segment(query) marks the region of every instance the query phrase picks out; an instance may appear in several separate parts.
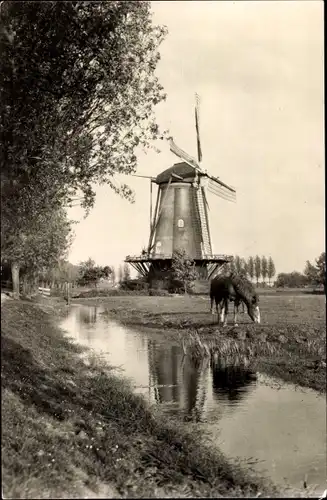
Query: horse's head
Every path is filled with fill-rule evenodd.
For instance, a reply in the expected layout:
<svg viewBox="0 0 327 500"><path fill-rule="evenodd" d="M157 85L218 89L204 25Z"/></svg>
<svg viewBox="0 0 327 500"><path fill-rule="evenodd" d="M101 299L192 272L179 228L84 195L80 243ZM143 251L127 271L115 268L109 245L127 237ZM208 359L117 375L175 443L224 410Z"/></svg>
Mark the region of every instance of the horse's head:
<svg viewBox="0 0 327 500"><path fill-rule="evenodd" d="M248 306L248 313L250 317L254 322L259 324L261 320L260 315L259 302L259 298L257 294L253 293L251 297L251 299Z"/></svg>

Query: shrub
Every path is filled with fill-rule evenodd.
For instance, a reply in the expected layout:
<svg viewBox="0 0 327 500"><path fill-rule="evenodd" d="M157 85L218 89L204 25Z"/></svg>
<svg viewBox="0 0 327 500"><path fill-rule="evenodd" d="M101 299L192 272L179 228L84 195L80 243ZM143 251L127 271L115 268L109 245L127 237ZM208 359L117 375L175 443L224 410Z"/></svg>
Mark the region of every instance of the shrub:
<svg viewBox="0 0 327 500"><path fill-rule="evenodd" d="M137 291L144 290L148 290L149 287L147 282L143 279L129 279L127 280L123 280L120 285L120 289L123 290Z"/></svg>
<svg viewBox="0 0 327 500"><path fill-rule="evenodd" d="M151 296L169 296L170 294L168 290L164 289L155 288L151 288L150 290L149 288L149 293L147 293Z"/></svg>
<svg viewBox="0 0 327 500"><path fill-rule="evenodd" d="M124 296L133 296L137 295L144 296L148 295L148 290L133 290L113 289L95 290L97 289L93 290L89 290L75 295L74 298L90 298L101 297Z"/></svg>

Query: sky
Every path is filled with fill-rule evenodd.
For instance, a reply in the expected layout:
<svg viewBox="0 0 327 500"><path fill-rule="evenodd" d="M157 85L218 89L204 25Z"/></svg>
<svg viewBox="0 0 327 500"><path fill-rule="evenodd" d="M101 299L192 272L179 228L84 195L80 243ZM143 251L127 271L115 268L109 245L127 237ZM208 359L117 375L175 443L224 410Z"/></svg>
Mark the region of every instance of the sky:
<svg viewBox="0 0 327 500"><path fill-rule="evenodd" d="M196 157L196 138L194 118L194 93L198 93L201 99L200 116L201 139L204 169L237 189L237 204L227 202L208 193L210 230L214 253L236 255L247 258L251 255L273 256L277 272L303 271L307 259L312 261L325 249L324 104L323 2L317 1L214 1L152 2L153 23L167 25L168 35L160 48L161 58L156 72L167 94L167 101L156 107L157 121L163 129L168 128L178 146ZM126 182L135 192L135 204L122 199L106 186L96 187L96 204L86 220L80 207L71 208L68 215L80 221L74 228L76 236L69 255L70 262L77 263L91 257L100 265L120 266L127 255L138 255L149 240L150 196L149 180L117 175L117 181ZM161 153L138 154L138 174L155 176L179 160L169 150L169 144L161 143Z"/></svg>

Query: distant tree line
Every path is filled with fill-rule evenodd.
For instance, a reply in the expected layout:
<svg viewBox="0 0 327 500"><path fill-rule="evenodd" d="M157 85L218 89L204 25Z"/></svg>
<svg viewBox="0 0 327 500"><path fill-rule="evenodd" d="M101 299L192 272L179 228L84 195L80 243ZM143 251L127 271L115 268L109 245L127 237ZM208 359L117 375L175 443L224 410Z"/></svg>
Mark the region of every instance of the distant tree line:
<svg viewBox="0 0 327 500"><path fill-rule="evenodd" d="M275 264L272 257L258 256L251 256L247 259L235 255L231 262L224 266L223 274L227 274L233 272L245 276L258 285L268 282L269 286L276 274ZM314 265L308 260L303 272L294 271L289 273L279 273L276 278L273 286L280 287L284 287L297 288L307 286L323 286L325 290L326 274L326 261L325 252L315 259Z"/></svg>
<svg viewBox="0 0 327 500"><path fill-rule="evenodd" d="M50 287L60 286L62 283L68 282L78 286L92 286L97 287L100 281L106 281L112 285L115 285L117 281L121 284L130 280L131 276L130 267L128 263L118 266L118 278L117 280L115 267L111 265L100 266L90 257L86 260L80 262L77 266L63 259L60 260L57 265L52 268L47 268L41 269L38 273L38 282ZM3 265L2 272L2 279L8 279L10 276L10 269L6 270Z"/></svg>
<svg viewBox="0 0 327 500"><path fill-rule="evenodd" d="M65 283L70 283L74 286L92 286L97 287L100 281L106 281L112 285L115 285L116 276L114 266L98 266L92 258L88 258L86 261L82 261L77 265L72 264L66 260L62 259L53 267L46 267L39 269L37 276L37 283L51 288L60 287ZM1 271L1 280L4 281L10 282L11 272L10 266L3 265ZM22 283L24 289L24 278Z"/></svg>
<svg viewBox="0 0 327 500"><path fill-rule="evenodd" d="M54 268L42 268L38 274L38 282L42 282L48 286L57 286L67 282L80 286L97 286L101 280L113 285L117 283L123 288L131 289L138 288L141 284L146 285L146 280L138 273L136 280L131 280L130 266L127 262L119 266L117 276L114 266L98 266L91 257L75 266L62 258ZM272 257L257 256L246 259L235 255L231 262L224 266L222 274L236 273L244 276L255 282L258 287L268 280L269 286L276 273ZM289 273L279 273L274 283L274 287L281 287L298 288L308 286L325 286L326 280L326 264L325 251L315 260L315 264L307 261L303 273L296 271ZM184 292L191 291L193 283L197 277L194 267L194 263L187 255L185 251L174 252L171 272L169 278L173 284L175 289ZM6 265L2 266L2 279L6 279ZM11 273L8 268L7 275Z"/></svg>
<svg viewBox="0 0 327 500"><path fill-rule="evenodd" d="M326 255L324 251L315 260L314 264L307 260L303 273L298 272L294 271L290 273L282 273L278 274L277 279L275 285L278 287L288 287L297 288L307 286L323 286L325 292L326 280Z"/></svg>
<svg viewBox="0 0 327 500"><path fill-rule="evenodd" d="M234 273L247 277L258 286L268 283L270 286L276 274L275 264L271 256L251 256L246 259L239 256L235 255L230 263L226 264L221 273L226 274ZM274 286L278 287L298 287L323 285L325 289L326 266L325 253L322 253L316 260L314 265L308 260L303 273L295 271L288 273L278 273ZM171 273L167 277L173 286L174 290L178 290L184 293L191 291L193 284L197 277L193 261L188 256L185 251L176 251L173 256ZM80 263L77 282L81 285L89 284L93 283L95 286L101 278L110 280L113 285L116 281L116 274L113 266L96 266L92 259L88 259L88 261ZM141 281L145 287L146 281L139 273L136 280L131 280L130 266L127 262L118 267L117 283L123 288L134 289L139 281L141 285Z"/></svg>
<svg viewBox="0 0 327 500"><path fill-rule="evenodd" d="M257 286L261 277L265 284L267 278L269 285L276 272L273 260L270 256L268 258L264 256L260 257L258 255L246 259L236 255L230 263L226 264L222 270L222 274L236 273L247 277L252 281L256 281ZM170 272L163 278L165 282L169 282L168 289L175 291L180 292L185 294L193 288L194 282L197 278L194 261L190 258L184 250L174 252L172 260L172 266ZM135 285L128 282L137 280L130 280L130 272L128 264L126 263L118 267L118 282L121 286L129 288L129 285ZM143 277L139 276L136 278L140 281L144 281Z"/></svg>
<svg viewBox="0 0 327 500"><path fill-rule="evenodd" d="M276 273L275 265L273 260L271 256L267 257L264 256L260 257L259 255L251 256L247 259L241 257L237 255L233 257L232 261L224 266L223 273L225 274L234 273L248 277L251 281L255 281L258 286L261 278L262 283L266 283L267 279L270 286L271 281L274 277Z"/></svg>
<svg viewBox="0 0 327 500"><path fill-rule="evenodd" d="M124 263L124 264L119 266L118 269L118 283L121 284L124 282L126 282L131 279L131 276L130 267L128 263Z"/></svg>

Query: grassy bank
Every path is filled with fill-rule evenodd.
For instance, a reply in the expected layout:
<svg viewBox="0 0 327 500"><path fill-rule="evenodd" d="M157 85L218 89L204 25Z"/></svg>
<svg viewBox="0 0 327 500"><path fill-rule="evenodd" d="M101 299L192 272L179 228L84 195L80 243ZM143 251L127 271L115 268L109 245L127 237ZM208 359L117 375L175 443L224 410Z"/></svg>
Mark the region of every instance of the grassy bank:
<svg viewBox="0 0 327 500"><path fill-rule="evenodd" d="M255 496L259 493L274 494L276 490L235 464L231 464L219 453L199 444L199 437L188 431L181 424L165 422L149 408L141 396L135 395L125 381L110 374L110 370L98 360L82 355L82 349L66 339L55 325L55 317L51 306L9 300L2 304L1 346L2 372L2 477L4 498L78 498L88 496L116 497L211 496Z"/></svg>
<svg viewBox="0 0 327 500"><path fill-rule="evenodd" d="M274 296L264 296L260 297L262 322L260 325L254 325L245 313L240 315L237 329L232 326L232 313L229 318L230 325L226 328L217 326L217 317L210 314L208 297L114 297L103 299L93 299L77 300L81 303L92 305L103 305L109 314L130 326L153 329L168 337L183 339L184 346L199 357L206 355L207 351L218 354L233 355L244 358L251 368L299 385L317 390L322 392L326 392L326 338L325 297L320 295Z"/></svg>
<svg viewBox="0 0 327 500"><path fill-rule="evenodd" d="M71 297L77 299L114 297L143 296L170 296L167 290L157 289L152 289L150 290L146 288L135 290L124 289L120 287L114 288L110 285L103 286L99 284L97 287L83 287L75 286L71 290ZM320 295L324 295L323 289L319 288L286 288L268 287L257 287L256 291L259 295L272 296ZM201 282L200 290L195 287L191 295L200 296L208 296L210 286L208 281L204 282ZM51 296L56 297L62 296L66 293L64 291L56 288L51 288Z"/></svg>

